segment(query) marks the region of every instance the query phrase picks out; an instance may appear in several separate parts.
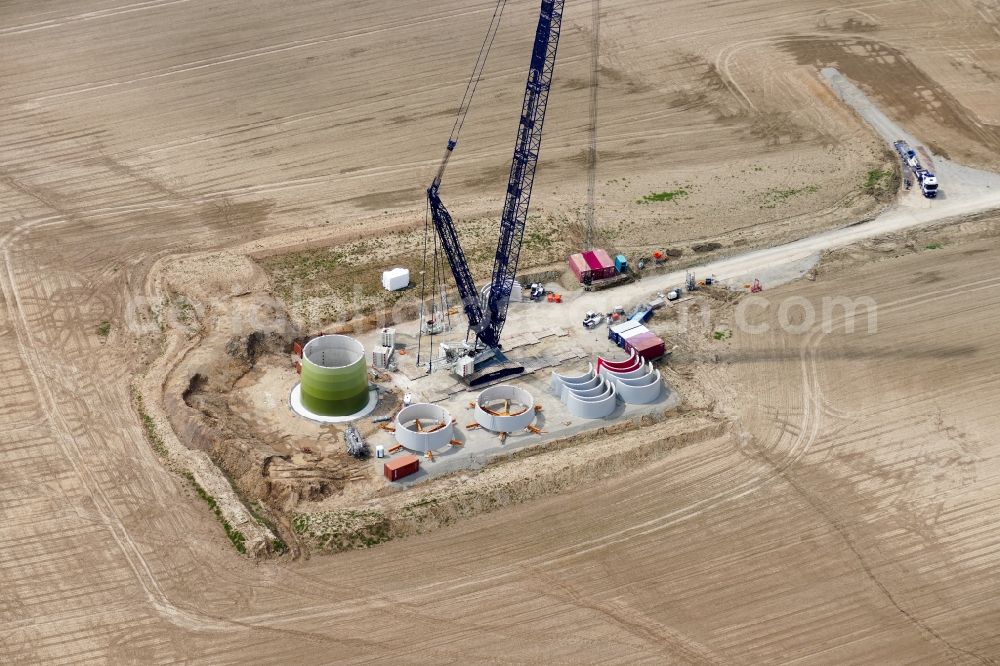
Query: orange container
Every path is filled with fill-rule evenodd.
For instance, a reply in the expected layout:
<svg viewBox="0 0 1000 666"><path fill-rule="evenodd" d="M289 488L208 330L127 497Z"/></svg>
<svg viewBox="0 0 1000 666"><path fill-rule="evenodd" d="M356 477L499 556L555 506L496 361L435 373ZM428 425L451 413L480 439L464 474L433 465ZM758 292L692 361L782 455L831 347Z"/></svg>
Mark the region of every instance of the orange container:
<svg viewBox="0 0 1000 666"><path fill-rule="evenodd" d="M384 464L384 475L390 481L395 481L414 473L419 470L419 458L415 455L409 454L390 460Z"/></svg>

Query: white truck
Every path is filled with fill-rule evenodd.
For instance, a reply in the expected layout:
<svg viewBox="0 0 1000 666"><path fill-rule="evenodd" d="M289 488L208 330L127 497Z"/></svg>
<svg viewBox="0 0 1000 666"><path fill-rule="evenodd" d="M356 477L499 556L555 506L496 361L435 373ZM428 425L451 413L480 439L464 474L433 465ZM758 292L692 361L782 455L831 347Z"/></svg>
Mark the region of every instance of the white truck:
<svg viewBox="0 0 1000 666"><path fill-rule="evenodd" d="M893 144L902 161L904 176L909 171L920 187L921 192L925 198L933 198L937 196L939 184L935 174L929 171L922 166L916 151L910 148L906 141L898 140Z"/></svg>

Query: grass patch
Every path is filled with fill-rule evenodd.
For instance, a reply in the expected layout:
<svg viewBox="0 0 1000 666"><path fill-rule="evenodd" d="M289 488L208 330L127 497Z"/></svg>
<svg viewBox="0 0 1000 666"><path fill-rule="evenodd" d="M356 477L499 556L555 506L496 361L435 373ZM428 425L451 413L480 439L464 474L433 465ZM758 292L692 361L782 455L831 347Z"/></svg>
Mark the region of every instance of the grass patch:
<svg viewBox="0 0 1000 666"><path fill-rule="evenodd" d="M392 307L399 303L413 303L420 295L425 236L423 229L389 232L384 237L355 240L344 244L271 256L256 261L270 277L276 295L283 300L296 323L307 327L331 321L338 321ZM565 260L568 249L567 230L571 226L568 216L553 217L533 215L528 218L520 259L521 270ZM460 241L474 276L483 281L491 274L495 257L498 230L496 218L456 220ZM386 293L381 284L381 271L398 266L411 270L410 289ZM439 252L445 283L450 292L454 287L450 269L439 247ZM432 261L436 233L432 228L427 235L427 260ZM427 283L430 288L431 268L428 264Z"/></svg>
<svg viewBox="0 0 1000 666"><path fill-rule="evenodd" d="M186 471L184 475L192 486L199 497L205 501L223 526L228 537L238 552L242 554L246 554L246 548L245 544L246 538L244 534L232 526L225 518L215 499L203 488L197 483L193 475Z"/></svg>
<svg viewBox="0 0 1000 666"><path fill-rule="evenodd" d="M658 202L671 201L688 195L687 191L683 189L678 189L678 190L653 193L644 196L636 202L640 204L645 204Z"/></svg>
<svg viewBox="0 0 1000 666"><path fill-rule="evenodd" d="M109 321L103 320L97 327L96 331L98 336L102 338L107 338L110 333L111 325Z"/></svg>
<svg viewBox="0 0 1000 666"><path fill-rule="evenodd" d="M885 169L871 169L865 176L865 180L863 188L865 193L874 197L879 195L888 190L892 182L893 172Z"/></svg>
<svg viewBox="0 0 1000 666"><path fill-rule="evenodd" d="M893 176L893 172L889 170L876 169L867 171L865 183L866 190L871 190L890 180Z"/></svg>
<svg viewBox="0 0 1000 666"><path fill-rule="evenodd" d="M894 195L899 186L899 181L896 172L890 168L890 169L875 168L867 171L862 182L862 191L866 194L880 200Z"/></svg>
<svg viewBox="0 0 1000 666"><path fill-rule="evenodd" d="M137 411L147 439L155 452L160 456L166 460L169 456L168 451L162 438L157 431L155 422L145 409L143 398L141 394L134 385L132 388L132 395L135 402Z"/></svg>
<svg viewBox="0 0 1000 666"><path fill-rule="evenodd" d="M713 338L718 341L726 340L732 337L732 330L716 330L713 334Z"/></svg>
<svg viewBox="0 0 1000 666"><path fill-rule="evenodd" d="M177 312L179 321L185 324L189 323L192 319L194 314L194 309L192 304L187 299L182 297L177 301Z"/></svg>
<svg viewBox="0 0 1000 666"><path fill-rule="evenodd" d="M260 501L256 501L246 503L248 509L259 524L263 525L269 529L277 536L279 532L275 524L266 517L264 507ZM288 551L288 546L281 538L276 536L271 542L271 548L273 552L280 555Z"/></svg>
<svg viewBox="0 0 1000 666"><path fill-rule="evenodd" d="M548 249L553 243L552 239L550 235L537 230L531 230L526 235L524 239L524 244L525 248L536 251Z"/></svg>
<svg viewBox="0 0 1000 666"><path fill-rule="evenodd" d="M277 295L293 308L310 306L319 308L313 315L316 321L371 313L376 306L391 307L401 299L419 296L421 245L414 241L415 250L407 255L379 256L375 248L362 241L351 244L348 250L329 248L286 254L265 259L259 262L271 278ZM409 268L411 275L410 289L390 292L385 291L381 282L382 271L396 266Z"/></svg>
<svg viewBox="0 0 1000 666"><path fill-rule="evenodd" d="M293 517L292 522L293 530L312 546L322 550L334 552L352 549L370 547L389 540L391 536L390 523L386 515L377 510L347 510L304 514L299 514Z"/></svg>
<svg viewBox="0 0 1000 666"><path fill-rule="evenodd" d="M925 246L925 249L932 250L942 249L945 246L941 243L934 242L936 243L932 243Z"/></svg>

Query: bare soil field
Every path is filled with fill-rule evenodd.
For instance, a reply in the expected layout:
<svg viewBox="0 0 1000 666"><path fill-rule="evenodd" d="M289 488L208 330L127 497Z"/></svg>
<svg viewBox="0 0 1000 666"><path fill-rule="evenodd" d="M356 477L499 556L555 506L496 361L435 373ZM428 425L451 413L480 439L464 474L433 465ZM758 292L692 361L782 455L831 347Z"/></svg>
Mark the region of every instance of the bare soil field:
<svg viewBox="0 0 1000 666"><path fill-rule="evenodd" d="M188 341L163 337L154 312L166 306L184 320L183 303L152 301L159 259L227 248L261 254L341 243L422 225L422 191L432 174L493 3L316 2L87 2L5 2L0 8L0 377L0 517L0 655L10 663L92 663L412 661L699 663L997 662L996 412L996 238L954 244L859 268L845 258L842 273L789 287L773 295L868 294L880 304L878 334L734 337L678 373L718 391L714 409L740 425L733 433L670 452L637 472L590 479L586 486L366 550L330 557L257 561L238 555L194 487L164 463L134 400L133 385L169 379L139 376L156 358L186 354ZM863 189L868 171L891 165L879 140L819 82L818 66L836 65L937 152L974 166L995 167L1000 31L994 6L969 0L947 3L718 2L604 1L599 219L608 246L631 251L717 240L726 246L763 245L869 217L882 203ZM497 216L537 3L512 5L444 191L456 217L474 222ZM546 221L556 248L573 246L583 194L589 14L582 6L569 11L533 209ZM234 296L266 277L240 264L212 285ZM145 405L152 429L173 446L161 406ZM638 203L654 192L685 190L672 201ZM210 469L196 470L199 488L214 496Z"/></svg>
<svg viewBox="0 0 1000 666"><path fill-rule="evenodd" d="M731 342L714 342L712 382L723 406L745 430L742 452L770 468L764 478L740 480L747 488L765 482L790 501L783 510L784 532L769 562L775 571L810 578L808 608L822 615L824 579L837 598L872 613L877 632L861 631L852 645L820 659L842 663L874 658L882 644L895 647L883 660L898 662L916 658L994 663L1000 648L993 625L999 611L993 572L1000 554L993 516L998 502L996 434L1000 419L988 403L997 392L1000 369L994 319L1000 305L996 261L999 244L995 217L977 227L987 231L984 239L964 242L944 228L839 251L820 266L816 282L804 282L769 293L749 324L769 323L771 332L749 335L736 328ZM780 304L796 299L822 313L822 298L872 298L874 309L863 305L851 317L838 305L829 321L802 326L806 311L798 305L789 310L794 333L778 331ZM817 640L832 627L806 611L777 617L773 635L816 631ZM818 579L808 573L814 561L833 556ZM837 544L823 547L815 541L817 529Z"/></svg>

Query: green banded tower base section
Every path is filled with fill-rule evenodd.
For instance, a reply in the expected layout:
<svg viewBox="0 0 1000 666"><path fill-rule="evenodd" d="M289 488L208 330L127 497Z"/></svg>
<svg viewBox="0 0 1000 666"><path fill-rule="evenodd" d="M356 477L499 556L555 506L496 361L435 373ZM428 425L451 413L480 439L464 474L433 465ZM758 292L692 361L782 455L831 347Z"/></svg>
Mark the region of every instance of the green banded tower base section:
<svg viewBox="0 0 1000 666"><path fill-rule="evenodd" d="M325 335L312 340L304 346L301 367L301 400L304 407L315 414L325 416L348 416L363 410L369 401L367 370L364 347L352 338L340 335Z"/></svg>

